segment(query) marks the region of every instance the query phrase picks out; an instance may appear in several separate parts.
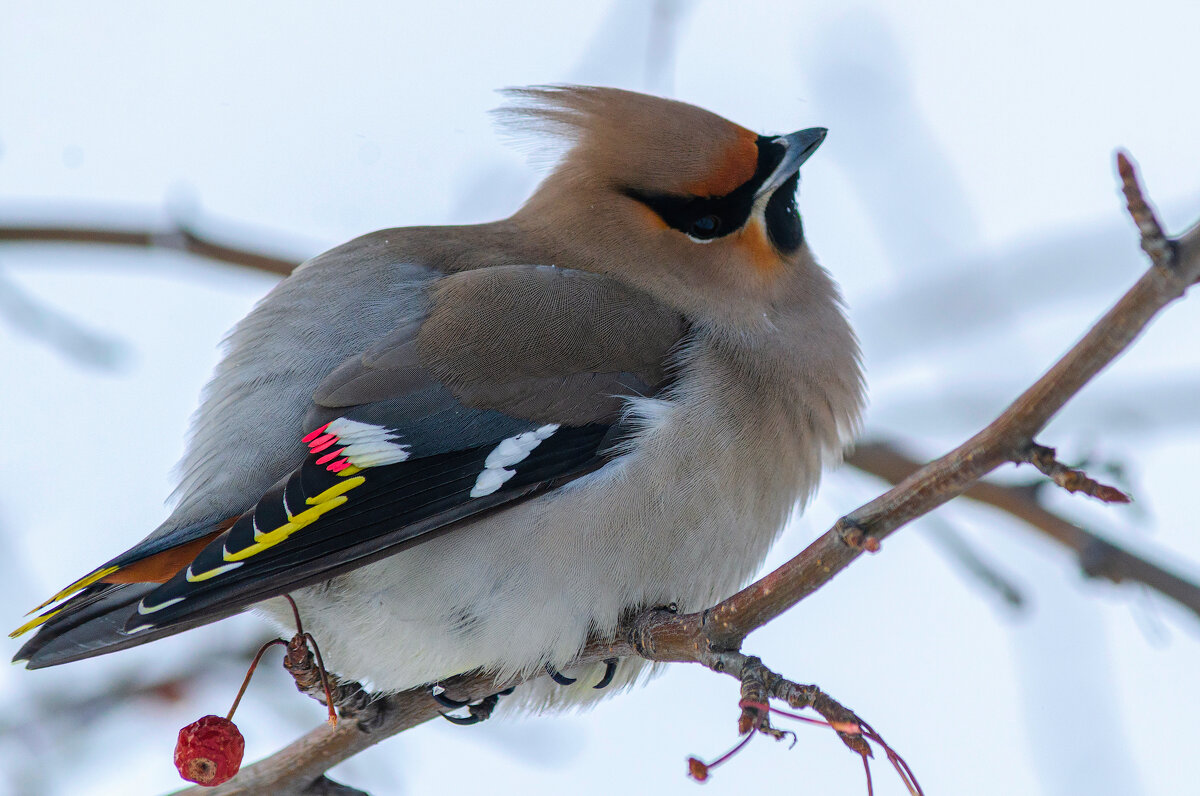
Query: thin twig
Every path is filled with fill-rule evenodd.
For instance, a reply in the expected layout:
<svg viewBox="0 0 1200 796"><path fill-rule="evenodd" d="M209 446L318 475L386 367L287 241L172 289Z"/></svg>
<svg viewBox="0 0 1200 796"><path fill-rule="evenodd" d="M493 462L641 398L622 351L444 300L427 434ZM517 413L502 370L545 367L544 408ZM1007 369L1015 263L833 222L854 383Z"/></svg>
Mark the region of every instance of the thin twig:
<svg viewBox="0 0 1200 796"><path fill-rule="evenodd" d="M1031 444L1017 454L1017 461L1031 464L1048 477L1057 485L1070 492L1080 492L1108 503L1131 503L1131 497L1114 487L1097 482L1081 470L1071 468L1057 460L1055 449L1035 443Z"/></svg>
<svg viewBox="0 0 1200 796"><path fill-rule="evenodd" d="M962 497L994 507L1020 520L1030 528L1054 540L1075 553L1082 570L1091 577L1106 579L1114 583L1140 583L1170 598L1200 617L1200 586L1074 524L1041 505L1034 492L1024 487L1003 485L982 479L967 489ZM858 443L846 461L861 471L877 476L892 484L898 484L920 469L922 463L902 452L896 443L884 441Z"/></svg>
<svg viewBox="0 0 1200 796"><path fill-rule="evenodd" d="M1141 247L1157 267L1165 268L1170 265L1172 258L1172 243L1167 237L1153 209L1144 197L1135 168L1129 156L1123 151L1118 151L1117 156L1117 166L1127 204L1127 210L1134 221L1141 235Z"/></svg>

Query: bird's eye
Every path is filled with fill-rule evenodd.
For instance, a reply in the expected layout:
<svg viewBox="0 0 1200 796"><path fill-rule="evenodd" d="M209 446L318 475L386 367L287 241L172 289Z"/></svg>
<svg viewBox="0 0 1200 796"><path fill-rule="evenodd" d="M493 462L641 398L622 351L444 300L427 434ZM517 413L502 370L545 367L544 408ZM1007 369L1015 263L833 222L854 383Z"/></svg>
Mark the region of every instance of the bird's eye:
<svg viewBox="0 0 1200 796"><path fill-rule="evenodd" d="M702 240L709 240L717 236L722 228L721 220L718 216L709 214L701 217L693 221L689 227L687 233L691 237Z"/></svg>
<svg viewBox="0 0 1200 796"><path fill-rule="evenodd" d="M626 196L642 203L656 213L668 227L686 235L694 243L709 243L741 228L749 216L753 200L753 186L748 183L727 196L716 197L681 194L652 194L632 189L625 189Z"/></svg>

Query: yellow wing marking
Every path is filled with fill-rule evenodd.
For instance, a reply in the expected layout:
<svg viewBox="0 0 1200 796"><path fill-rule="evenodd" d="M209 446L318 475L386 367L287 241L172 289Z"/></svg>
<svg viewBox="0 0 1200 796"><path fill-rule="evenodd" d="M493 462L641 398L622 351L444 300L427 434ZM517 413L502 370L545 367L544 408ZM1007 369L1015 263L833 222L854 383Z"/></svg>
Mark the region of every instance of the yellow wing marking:
<svg viewBox="0 0 1200 796"><path fill-rule="evenodd" d="M363 476L352 477L362 470L352 465L337 473L346 480L305 501L312 507L289 518L289 522L269 533L256 534L256 542L248 547L233 553L225 551L223 557L227 562L239 562L281 542L297 531L313 523L325 513L348 501L343 494L366 482ZM96 570L66 587L49 599L30 611L27 616L52 604L60 601L118 571L120 566L110 566ZM57 609L38 616L10 633L10 637L15 638L42 624L58 613L62 609ZM227 564L195 575L189 569L186 576L188 581L195 582L206 580L236 567Z"/></svg>
<svg viewBox="0 0 1200 796"><path fill-rule="evenodd" d="M344 503L349 499L344 496L339 496L326 501L291 517L290 521L272 531L259 535L254 543L236 552L231 552L226 549L223 553L224 560L228 562L241 561L275 545L285 540L292 534L317 520L321 515Z"/></svg>
<svg viewBox="0 0 1200 796"><path fill-rule="evenodd" d="M365 483L365 477L359 476L338 484L307 500L312 507L290 517L288 522L274 530L256 535L254 543L240 550L233 552L224 549L223 559L228 562L238 562L250 557L283 541L292 534L313 523L325 513L345 503L348 499L343 493Z"/></svg>
<svg viewBox="0 0 1200 796"><path fill-rule="evenodd" d="M307 498L305 502L309 505L318 505L336 497L360 485L365 482L365 477L352 478L337 484L314 497Z"/></svg>
<svg viewBox="0 0 1200 796"><path fill-rule="evenodd" d="M36 612L54 603L58 602L87 587L120 569L120 566L111 566L96 570L68 586L52 597L30 611L26 615Z"/></svg>

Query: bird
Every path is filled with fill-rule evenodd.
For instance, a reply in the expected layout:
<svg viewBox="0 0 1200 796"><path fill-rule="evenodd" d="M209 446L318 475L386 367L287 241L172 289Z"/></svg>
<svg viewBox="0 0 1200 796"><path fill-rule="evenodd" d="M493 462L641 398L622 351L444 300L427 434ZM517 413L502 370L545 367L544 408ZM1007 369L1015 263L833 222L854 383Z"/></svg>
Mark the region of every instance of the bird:
<svg viewBox="0 0 1200 796"><path fill-rule="evenodd" d="M555 143L558 161L530 196L508 219L471 225L393 228L366 234L299 265L235 326L195 413L170 516L147 537L60 591L16 635L37 629L13 659L32 669L62 664L138 645L252 609L284 628L291 619L290 595L331 671L384 694L428 685L476 669L505 677L552 673L523 683L507 701L535 710L584 704L650 674L641 658L571 668L589 637L611 637L631 612L668 605L690 613L727 597L751 579L794 510L810 499L825 467L837 461L859 427L865 391L859 348L838 287L808 247L797 205L800 169L827 136L824 127L766 136L682 101L605 87L552 85L510 89L499 120L510 129Z"/></svg>

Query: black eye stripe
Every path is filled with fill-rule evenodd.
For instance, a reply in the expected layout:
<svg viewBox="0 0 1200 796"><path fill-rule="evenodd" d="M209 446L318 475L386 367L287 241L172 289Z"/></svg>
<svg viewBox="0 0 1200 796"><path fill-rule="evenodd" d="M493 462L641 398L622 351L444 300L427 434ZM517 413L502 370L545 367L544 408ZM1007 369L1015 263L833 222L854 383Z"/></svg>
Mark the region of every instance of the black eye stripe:
<svg viewBox="0 0 1200 796"><path fill-rule="evenodd" d="M672 228L701 239L712 239L726 235L742 227L748 218L753 204L754 194L780 162L784 154L784 148L768 137L759 136L757 140L758 159L755 173L748 181L724 196L706 197L650 193L633 189L624 189L624 193L651 208ZM718 220L715 231L709 232L703 220L711 216Z"/></svg>

